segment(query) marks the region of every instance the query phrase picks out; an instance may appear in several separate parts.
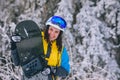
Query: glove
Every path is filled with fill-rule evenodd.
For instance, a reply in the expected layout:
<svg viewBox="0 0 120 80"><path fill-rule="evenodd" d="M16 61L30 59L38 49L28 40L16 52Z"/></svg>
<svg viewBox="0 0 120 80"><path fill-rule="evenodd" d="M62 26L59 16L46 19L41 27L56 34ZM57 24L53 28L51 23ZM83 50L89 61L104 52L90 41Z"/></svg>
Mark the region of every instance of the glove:
<svg viewBox="0 0 120 80"><path fill-rule="evenodd" d="M15 42L20 42L21 41L21 37L18 35L13 35L11 38L12 41Z"/></svg>
<svg viewBox="0 0 120 80"><path fill-rule="evenodd" d="M21 37L18 35L15 35L11 36L11 50L17 49L16 48L16 42L20 42L21 41Z"/></svg>
<svg viewBox="0 0 120 80"><path fill-rule="evenodd" d="M60 77L65 78L67 75L68 77L68 71L66 71L63 67L59 66L61 67L57 67L56 70L55 75Z"/></svg>
<svg viewBox="0 0 120 80"><path fill-rule="evenodd" d="M46 68L44 68L42 72L43 75L49 75L51 73L51 69L48 67Z"/></svg>

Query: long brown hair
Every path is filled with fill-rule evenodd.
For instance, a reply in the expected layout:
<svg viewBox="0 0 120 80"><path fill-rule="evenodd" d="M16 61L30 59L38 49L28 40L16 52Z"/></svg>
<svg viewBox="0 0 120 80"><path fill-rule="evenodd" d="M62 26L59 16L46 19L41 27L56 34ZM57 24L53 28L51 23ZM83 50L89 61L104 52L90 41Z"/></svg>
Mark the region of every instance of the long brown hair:
<svg viewBox="0 0 120 80"><path fill-rule="evenodd" d="M63 32L61 31L60 30L60 34L59 34L57 39L56 40L56 44L58 48L58 52L59 50L61 53L62 49L62 36ZM49 42L49 36L48 31L50 26L47 26L44 32L45 34L44 39L45 37L45 39L49 44L50 40Z"/></svg>

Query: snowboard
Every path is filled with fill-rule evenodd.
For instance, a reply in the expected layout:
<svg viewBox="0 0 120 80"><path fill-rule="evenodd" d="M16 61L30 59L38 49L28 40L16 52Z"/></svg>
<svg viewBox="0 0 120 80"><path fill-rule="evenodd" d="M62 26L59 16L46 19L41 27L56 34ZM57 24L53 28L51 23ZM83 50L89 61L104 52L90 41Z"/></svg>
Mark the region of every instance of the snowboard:
<svg viewBox="0 0 120 80"><path fill-rule="evenodd" d="M17 43L16 44L19 58L20 62L20 66L21 66L25 75L25 76L29 78L38 73L42 70L45 63L44 62L44 56L43 52L44 53L43 49L42 38L41 31L39 27L34 21L30 20L26 20L24 21L23 21L19 23L18 24L15 29L15 34L19 35L21 37L21 41Z"/></svg>

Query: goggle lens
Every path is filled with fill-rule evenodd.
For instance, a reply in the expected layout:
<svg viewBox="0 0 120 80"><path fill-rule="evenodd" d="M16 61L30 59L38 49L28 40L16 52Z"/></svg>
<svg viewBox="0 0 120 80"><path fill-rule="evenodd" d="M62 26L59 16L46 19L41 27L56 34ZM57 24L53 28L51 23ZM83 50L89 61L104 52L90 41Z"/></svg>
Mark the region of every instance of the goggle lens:
<svg viewBox="0 0 120 80"><path fill-rule="evenodd" d="M58 25L61 29L62 27L62 29L66 27L66 23L65 20L57 16L54 16L51 20L52 23Z"/></svg>

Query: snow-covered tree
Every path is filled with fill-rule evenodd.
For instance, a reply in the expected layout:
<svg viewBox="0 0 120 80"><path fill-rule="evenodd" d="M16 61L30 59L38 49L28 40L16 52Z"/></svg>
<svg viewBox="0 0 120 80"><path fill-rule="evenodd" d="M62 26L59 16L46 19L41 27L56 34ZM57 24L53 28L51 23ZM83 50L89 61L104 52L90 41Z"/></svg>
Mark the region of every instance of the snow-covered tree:
<svg viewBox="0 0 120 80"><path fill-rule="evenodd" d="M117 7L118 2L116 1L108 1L110 2L102 0L100 1L95 5L94 5L95 3L88 0L89 1L87 1L83 3L82 1L82 5L83 5L76 17L77 21L77 22L74 26L75 32L78 32L75 35L77 39L78 42L79 40L79 45L77 42L75 47L78 53L77 53L76 57L77 61L75 64L78 64L78 68L75 68L75 72L77 79L86 80L115 80L119 79L120 75L120 70L117 63L115 59L115 55L116 53L113 49L115 45L111 42L111 39L116 39L115 28L114 28L109 25L116 25L115 21L116 16L113 14L111 13L115 13L114 10L118 11L116 10L120 7L118 5ZM108 9L110 8L105 6L113 6L113 4L116 5L116 6L110 14L108 14ZM103 14L104 12L104 20L100 19ZM116 27L118 26L114 26ZM77 63L79 62L79 64ZM107 9L104 9L105 8ZM113 17L110 17L111 16Z"/></svg>

